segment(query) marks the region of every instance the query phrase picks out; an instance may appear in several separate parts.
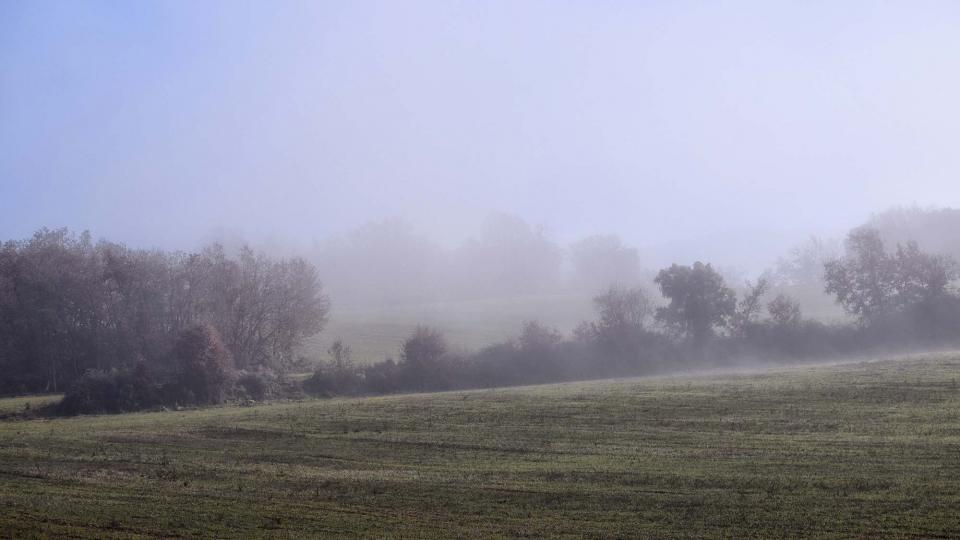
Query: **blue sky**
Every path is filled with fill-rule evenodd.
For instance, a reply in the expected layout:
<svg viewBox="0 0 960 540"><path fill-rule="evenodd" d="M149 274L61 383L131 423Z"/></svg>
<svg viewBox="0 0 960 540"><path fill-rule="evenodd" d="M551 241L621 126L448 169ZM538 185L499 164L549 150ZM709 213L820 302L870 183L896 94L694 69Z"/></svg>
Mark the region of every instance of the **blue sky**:
<svg viewBox="0 0 960 540"><path fill-rule="evenodd" d="M612 232L643 246L716 239L797 238L812 232L838 232L893 204L960 206L960 3L950 2L101 2L7 1L0 3L0 238L22 238L41 226L67 226L137 245L186 248L224 231L256 239L270 237L298 244L340 232L369 220L399 215L442 240L470 235L489 212L515 212L565 241L590 232Z"/></svg>

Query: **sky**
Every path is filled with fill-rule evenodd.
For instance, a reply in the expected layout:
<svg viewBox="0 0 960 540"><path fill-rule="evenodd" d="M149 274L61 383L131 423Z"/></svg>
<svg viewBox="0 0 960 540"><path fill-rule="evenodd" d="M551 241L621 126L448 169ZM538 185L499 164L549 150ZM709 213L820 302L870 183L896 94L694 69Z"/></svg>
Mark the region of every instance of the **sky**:
<svg viewBox="0 0 960 540"><path fill-rule="evenodd" d="M785 243L812 234L837 234L891 205L960 206L960 2L616 2L499 2L79 1L7 0L0 3L0 238L24 238L40 227L66 226L137 246L189 249L205 239L221 234L304 243L341 233L371 220L397 216L445 242L475 233L486 214L516 213L563 242L591 233L613 233L648 249L769 255Z"/></svg>

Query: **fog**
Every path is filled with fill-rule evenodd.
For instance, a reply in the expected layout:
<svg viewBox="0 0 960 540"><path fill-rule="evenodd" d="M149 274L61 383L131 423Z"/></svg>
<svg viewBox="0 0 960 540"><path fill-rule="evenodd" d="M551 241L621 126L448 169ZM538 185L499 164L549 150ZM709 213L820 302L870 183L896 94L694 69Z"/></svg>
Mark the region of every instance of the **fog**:
<svg viewBox="0 0 960 540"><path fill-rule="evenodd" d="M425 537L919 537L960 538L960 460L960 0L712 0L0 0L0 537Z"/></svg>
<svg viewBox="0 0 960 540"><path fill-rule="evenodd" d="M455 3L189 2L135 3L5 2L0 11L0 236L20 239L41 226L67 226L139 246L189 250L212 238L229 237L306 249L374 221L397 217L440 244L453 246L481 234L485 218L500 213L517 215L562 245L594 233L617 234L653 265L698 258L755 271L810 234L836 237L892 204L958 206L960 154L953 147L960 134L959 7L954 3L816 3L799 5L741 2L701 3Z"/></svg>

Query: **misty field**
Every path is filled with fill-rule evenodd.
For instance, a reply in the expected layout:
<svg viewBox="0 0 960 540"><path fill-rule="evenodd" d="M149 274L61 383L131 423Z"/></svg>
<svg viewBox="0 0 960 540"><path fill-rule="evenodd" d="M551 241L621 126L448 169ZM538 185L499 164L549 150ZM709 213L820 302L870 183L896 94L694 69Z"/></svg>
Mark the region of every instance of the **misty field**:
<svg viewBox="0 0 960 540"><path fill-rule="evenodd" d="M307 339L300 353L311 359L327 359L327 351L335 340L340 339L351 347L354 361L365 365L381 361L388 357L397 358L400 345L420 325L427 325L441 330L454 348L475 350L516 337L525 321L537 320L568 335L581 321L590 320L596 315L591 294L564 293L490 298L485 299L383 306L343 307L334 304L332 316L324 331ZM797 297L804 299L804 312L815 319L830 322L847 321L831 297L813 295L807 292Z"/></svg>
<svg viewBox="0 0 960 540"><path fill-rule="evenodd" d="M333 315L322 333L307 339L301 352L311 359L326 359L328 349L334 340L341 339L351 347L354 360L361 364L369 364L381 361L387 357L397 358L400 345L421 324L441 329L454 348L474 350L515 337L520 331L525 320L537 320L564 332L569 332L581 321L593 317L592 296L582 294L554 294L550 295L524 295L511 297L371 307L333 307Z"/></svg>
<svg viewBox="0 0 960 540"><path fill-rule="evenodd" d="M117 537L160 536L203 537L508 537L759 537L812 536L957 537L960 530L960 354L943 354L864 363L783 369L759 373L603 381L507 389L261 405L48 420L0 421L0 536Z"/></svg>

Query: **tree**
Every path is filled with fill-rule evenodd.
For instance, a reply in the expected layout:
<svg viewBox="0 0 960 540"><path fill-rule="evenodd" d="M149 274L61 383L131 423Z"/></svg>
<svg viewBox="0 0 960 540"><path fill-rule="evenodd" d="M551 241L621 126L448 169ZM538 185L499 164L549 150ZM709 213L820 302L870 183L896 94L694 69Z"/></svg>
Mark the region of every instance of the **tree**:
<svg viewBox="0 0 960 540"><path fill-rule="evenodd" d="M416 231L412 225L398 218L393 218L366 224L338 238L332 238L316 246L314 258L318 266L324 269L325 282L340 302L363 304L411 303L438 300L448 285L449 255L442 247Z"/></svg>
<svg viewBox="0 0 960 540"><path fill-rule="evenodd" d="M802 322L802 316L800 306L795 300L784 294L779 294L771 301L767 305L768 312L775 326L783 328L796 327Z"/></svg>
<svg viewBox="0 0 960 540"><path fill-rule="evenodd" d="M209 324L200 324L182 332L177 342L174 353L178 361L180 378L180 382L183 388L190 391L194 400L202 404L213 404L222 402L233 370L233 363L229 352L224 345L216 328Z"/></svg>
<svg viewBox="0 0 960 540"><path fill-rule="evenodd" d="M404 387L413 390L426 390L441 387L445 380L445 374L444 357L447 352L446 340L438 330L424 326L418 326L410 337L405 340L401 347L400 360L401 377Z"/></svg>
<svg viewBox="0 0 960 540"><path fill-rule="evenodd" d="M846 242L846 252L844 257L827 263L825 267L826 292L835 295L837 300L847 312L858 317L862 324L868 324L894 312L937 300L948 294L948 286L957 274L955 263L948 257L923 253L915 242L897 246L895 254L891 255L885 249L879 230L868 228L858 228L850 232Z"/></svg>
<svg viewBox="0 0 960 540"><path fill-rule="evenodd" d="M825 291L836 296L837 300L847 312L857 316L864 322L874 319L888 310L893 296L895 275L893 262L886 252L878 231L870 228L860 228L851 231L845 243L846 255L842 258L825 263Z"/></svg>
<svg viewBox="0 0 960 540"><path fill-rule="evenodd" d="M544 325L536 321L528 321L523 324L521 333L517 341L518 347L510 342L486 348L485 352L488 357L488 366L496 366L496 376L502 377L504 381L525 382L543 382L559 378L559 365L557 360L560 356L559 348L563 339L561 334L555 329ZM499 356L503 358L503 362L498 365L489 361Z"/></svg>
<svg viewBox="0 0 960 540"><path fill-rule="evenodd" d="M219 246L213 246L191 262L196 268L193 272L200 298L199 317L210 321L223 332L224 339L234 358L238 368L245 369L273 368L285 369L294 362L296 349L306 337L320 332L326 323L329 304L314 266L302 259L274 260L247 247L242 248L236 261L227 258Z"/></svg>
<svg viewBox="0 0 960 540"><path fill-rule="evenodd" d="M0 263L3 275L0 303L0 341L6 342L0 352L10 356L0 359L7 378L0 386L10 385L32 390L61 391L89 369L107 368L109 360L116 358L112 350L106 347L100 337L111 330L106 309L113 301L102 279L102 262L87 232L78 238L65 229L52 230L42 229L27 241L5 243Z"/></svg>
<svg viewBox="0 0 960 540"><path fill-rule="evenodd" d="M88 232L76 236L67 230L42 229L26 240L5 242L0 249L0 371L0 392L62 391L89 370L126 372L141 358L158 377L173 377L178 368L173 350L182 331L201 323L209 323L222 334L224 342L243 368L282 367L289 365L304 338L323 329L329 305L315 268L301 259L272 259L245 248L238 259L229 257L221 246L213 245L193 254L140 250L101 240L94 245Z"/></svg>
<svg viewBox="0 0 960 540"><path fill-rule="evenodd" d="M649 298L640 287L626 288L615 284L602 294L594 297L593 302L599 315L598 330L601 334L613 334L631 330L642 330L651 310Z"/></svg>
<svg viewBox="0 0 960 540"><path fill-rule="evenodd" d="M640 358L642 350L650 344L651 333L646 331L644 327L651 314L650 300L644 290L638 287L630 288L615 285L593 299L594 306L599 316L596 322L583 323L574 330L575 341L599 347L606 369L613 373L634 367Z"/></svg>
<svg viewBox="0 0 960 540"><path fill-rule="evenodd" d="M273 295L267 299L270 304L270 313L273 324L269 332L265 333L273 362L277 367L285 368L294 362L296 350L301 346L306 337L319 333L327 322L329 310L329 301L323 290L316 267L299 257L275 263L272 269L275 281Z"/></svg>
<svg viewBox="0 0 960 540"><path fill-rule="evenodd" d="M906 307L935 300L948 294L948 288L950 284L957 276L957 268L955 263L950 257L942 255L934 255L922 252L916 242L910 240L904 245L898 245L894 259L893 287L897 292L897 301L900 307Z"/></svg>
<svg viewBox="0 0 960 540"><path fill-rule="evenodd" d="M570 261L573 268L574 278L578 285L593 289L610 284L630 284L638 281L640 274L639 256L637 250L623 245L619 237L614 235L594 235L582 239L572 244L569 249Z"/></svg>
<svg viewBox="0 0 960 540"><path fill-rule="evenodd" d="M827 240L814 236L790 250L788 256L779 258L773 272L773 278L776 286L786 286L799 287L814 285L821 289L823 278L823 269L826 262L837 258L839 251L839 243L835 240Z"/></svg>
<svg viewBox="0 0 960 540"><path fill-rule="evenodd" d="M329 356L332 367L339 370L344 370L353 369L352 351L350 346L343 343L342 339L338 338L332 343L327 352Z"/></svg>
<svg viewBox="0 0 960 540"><path fill-rule="evenodd" d="M521 333L518 339L521 351L532 353L537 353L545 351L549 351L558 345L562 340L562 335L555 329L544 325L537 321L527 321L523 323Z"/></svg>
<svg viewBox="0 0 960 540"><path fill-rule="evenodd" d="M669 300L669 305L657 309L656 319L678 334L682 335L696 343L704 343L715 335L715 328L724 325L733 314L736 307L736 296L733 290L727 287L721 275L713 269L711 265L697 262L693 266L673 265L669 268L661 270L655 279L663 296Z"/></svg>
<svg viewBox="0 0 960 540"><path fill-rule="evenodd" d="M342 339L338 338L332 343L327 352L330 358L328 362L321 363L311 377L304 381L303 386L306 391L312 394L326 396L356 394L362 384L361 371L353 364L351 348L343 343Z"/></svg>
<svg viewBox="0 0 960 540"><path fill-rule="evenodd" d="M756 321L756 319L762 307L760 300L769 288L769 281L765 278L761 278L754 284L746 282L746 290L743 297L737 304L736 309L730 321L730 328L734 335L742 338L747 336L750 328Z"/></svg>
<svg viewBox="0 0 960 540"><path fill-rule="evenodd" d="M460 293L465 296L530 294L552 289L559 281L562 258L562 251L545 233L542 228L532 226L517 216L498 214L490 217L485 221L481 235L464 243L454 254L454 271Z"/></svg>

